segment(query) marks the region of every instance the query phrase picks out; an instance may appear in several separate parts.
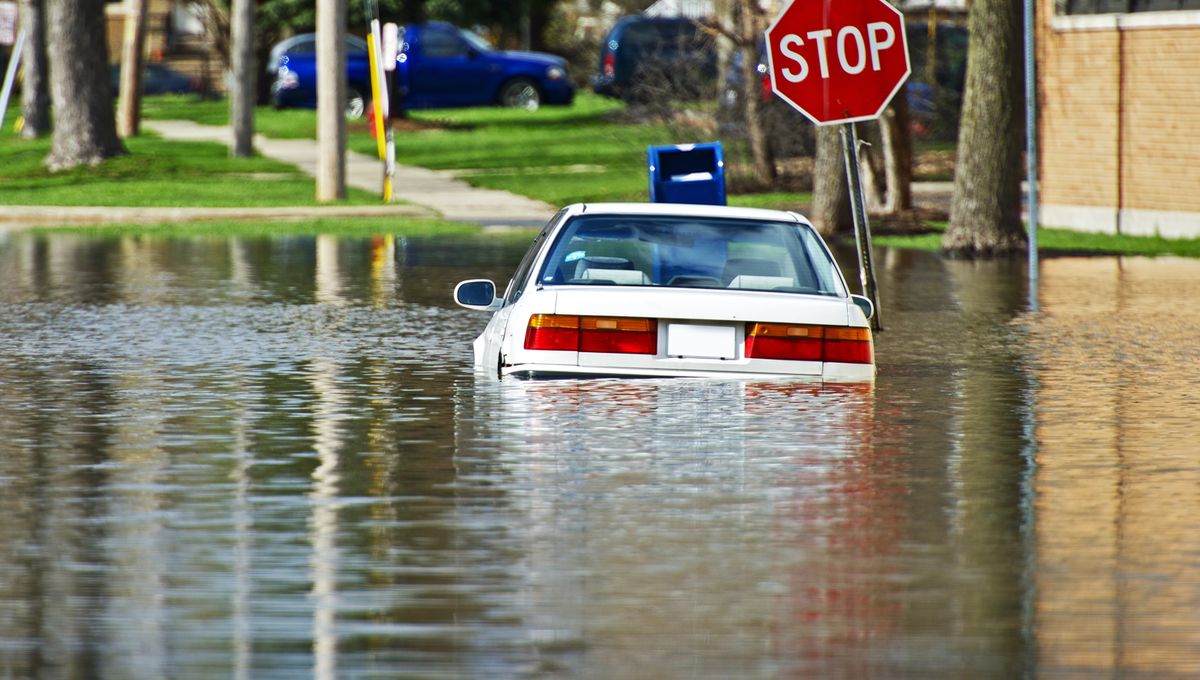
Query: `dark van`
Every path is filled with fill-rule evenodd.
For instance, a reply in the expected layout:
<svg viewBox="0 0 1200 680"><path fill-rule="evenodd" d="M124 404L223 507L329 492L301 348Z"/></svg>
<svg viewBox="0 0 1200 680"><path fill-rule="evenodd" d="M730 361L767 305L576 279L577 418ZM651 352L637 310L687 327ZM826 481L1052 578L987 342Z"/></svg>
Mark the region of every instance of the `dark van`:
<svg viewBox="0 0 1200 680"><path fill-rule="evenodd" d="M621 18L605 37L601 45L598 71L593 79L593 90L599 94L629 100L668 96L677 99L688 99L713 94L717 78L717 57L715 41L693 21L685 18L633 15Z"/></svg>

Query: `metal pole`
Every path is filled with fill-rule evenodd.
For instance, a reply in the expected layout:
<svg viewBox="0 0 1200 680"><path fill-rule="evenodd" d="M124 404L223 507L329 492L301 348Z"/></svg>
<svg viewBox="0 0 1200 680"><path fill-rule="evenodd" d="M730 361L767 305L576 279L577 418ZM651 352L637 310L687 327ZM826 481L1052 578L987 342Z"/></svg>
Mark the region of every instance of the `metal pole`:
<svg viewBox="0 0 1200 680"><path fill-rule="evenodd" d="M344 199L346 195L346 125L345 120L346 94L346 54L343 36L346 24L346 0L316 0L317 33L317 71L318 75L317 100L317 150L316 194L318 202L328 202Z"/></svg>
<svg viewBox="0 0 1200 680"><path fill-rule="evenodd" d="M19 64L23 50L25 39L25 32L23 28L18 34L15 44L12 49L3 84L2 92L0 90L0 128L2 128Z"/></svg>
<svg viewBox="0 0 1200 680"><path fill-rule="evenodd" d="M1038 294L1039 275L1038 230L1039 209L1038 190L1038 165L1036 59L1035 47L1034 0L1024 0L1024 50L1025 72L1026 124L1027 147L1026 151L1028 195L1027 207L1028 211L1028 246L1029 306L1031 311L1039 311Z"/></svg>
<svg viewBox="0 0 1200 680"><path fill-rule="evenodd" d="M840 126L840 130L845 160L847 180L855 231L856 247L863 295L869 299L874 307L874 314L871 320L871 328L876 331L882 330L880 305L878 298L878 291L874 272L870 231L861 178L861 170L858 157L858 139L854 122Z"/></svg>

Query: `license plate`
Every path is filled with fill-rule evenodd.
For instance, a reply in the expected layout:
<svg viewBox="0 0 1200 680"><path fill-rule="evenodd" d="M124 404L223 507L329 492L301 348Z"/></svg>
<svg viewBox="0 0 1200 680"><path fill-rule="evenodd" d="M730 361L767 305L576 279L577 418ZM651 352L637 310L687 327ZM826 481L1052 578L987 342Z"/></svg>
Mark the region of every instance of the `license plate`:
<svg viewBox="0 0 1200 680"><path fill-rule="evenodd" d="M736 329L731 326L684 324L669 324L667 330L667 355L673 357L725 359L734 359L736 354Z"/></svg>

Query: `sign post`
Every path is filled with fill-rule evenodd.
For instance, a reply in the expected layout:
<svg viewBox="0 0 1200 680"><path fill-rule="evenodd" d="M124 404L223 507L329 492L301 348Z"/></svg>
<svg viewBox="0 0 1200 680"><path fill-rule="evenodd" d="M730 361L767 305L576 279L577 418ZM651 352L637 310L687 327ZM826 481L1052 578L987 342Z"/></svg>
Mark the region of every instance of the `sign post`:
<svg viewBox="0 0 1200 680"><path fill-rule="evenodd" d="M21 30L17 35L6 70L2 88L0 92L0 128L2 128L18 70L23 50L25 38L25 31Z"/></svg>
<svg viewBox="0 0 1200 680"><path fill-rule="evenodd" d="M884 0L798 0L785 8L765 33L772 90L817 125L843 124L841 132L855 232L863 294L871 300L875 309L871 327L881 330L879 305L872 258L870 233L862 186L854 122L877 119L911 72L902 13Z"/></svg>

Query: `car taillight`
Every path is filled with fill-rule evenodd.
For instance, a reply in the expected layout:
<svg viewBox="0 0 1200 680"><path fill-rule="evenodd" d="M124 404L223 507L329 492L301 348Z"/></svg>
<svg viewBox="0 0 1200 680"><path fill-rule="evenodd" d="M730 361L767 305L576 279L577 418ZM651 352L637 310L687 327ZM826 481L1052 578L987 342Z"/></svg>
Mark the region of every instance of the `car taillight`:
<svg viewBox="0 0 1200 680"><path fill-rule="evenodd" d="M527 328L524 347L530 350L575 351L601 353L657 354L657 321L650 319L611 317L587 317L537 314L530 318Z"/></svg>
<svg viewBox="0 0 1200 680"><path fill-rule="evenodd" d="M871 364L873 360L870 329L861 327L845 327L798 325L767 323L753 323L748 325L746 341L746 357L751 358Z"/></svg>
<svg viewBox="0 0 1200 680"><path fill-rule="evenodd" d="M604 76L610 78L615 75L615 53L611 52L606 52L603 58L602 72Z"/></svg>
<svg viewBox="0 0 1200 680"><path fill-rule="evenodd" d="M578 351L579 317L573 316L551 315L539 315L531 316L528 324L525 342L525 349L571 351Z"/></svg>

